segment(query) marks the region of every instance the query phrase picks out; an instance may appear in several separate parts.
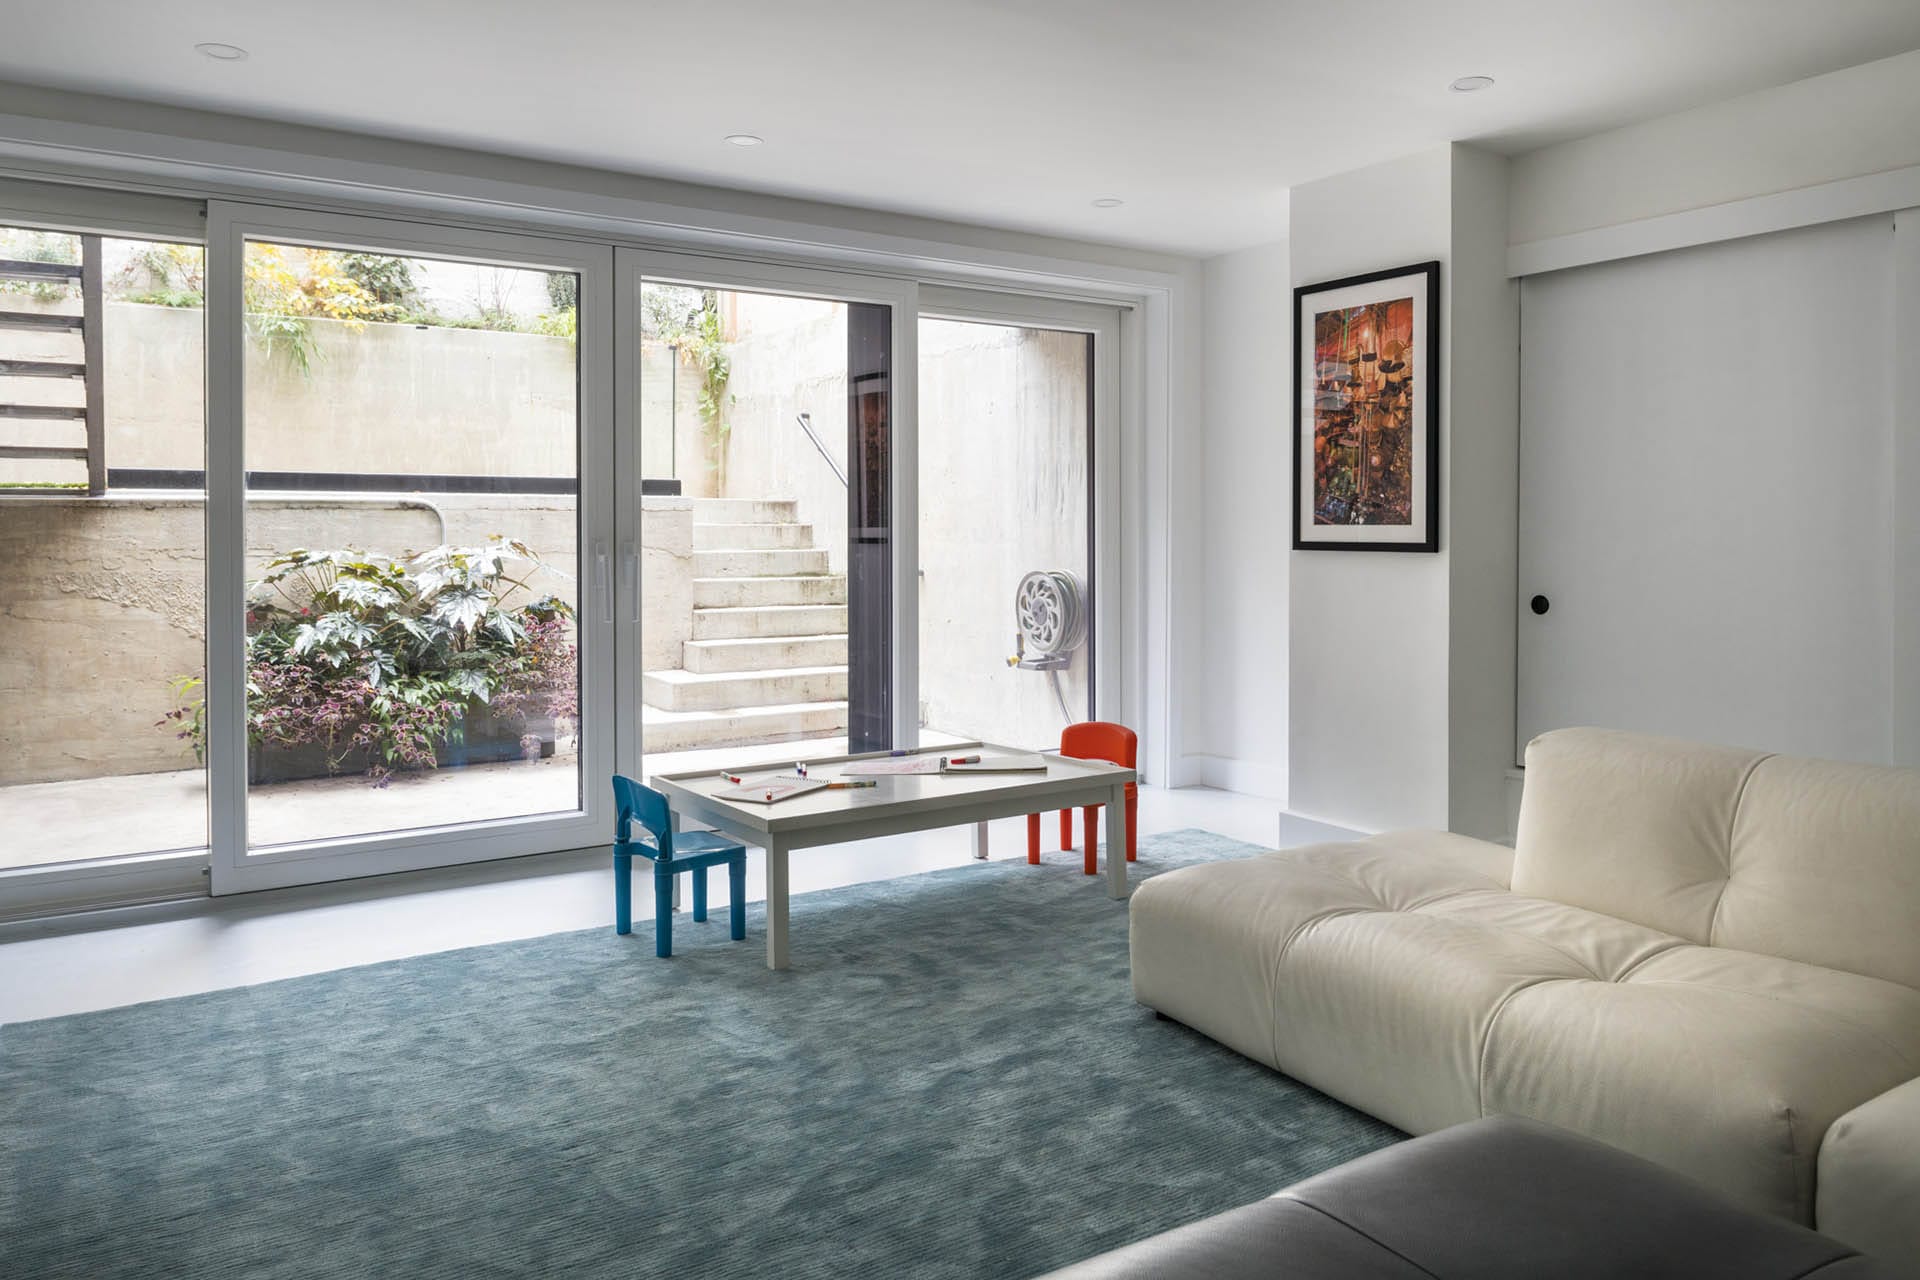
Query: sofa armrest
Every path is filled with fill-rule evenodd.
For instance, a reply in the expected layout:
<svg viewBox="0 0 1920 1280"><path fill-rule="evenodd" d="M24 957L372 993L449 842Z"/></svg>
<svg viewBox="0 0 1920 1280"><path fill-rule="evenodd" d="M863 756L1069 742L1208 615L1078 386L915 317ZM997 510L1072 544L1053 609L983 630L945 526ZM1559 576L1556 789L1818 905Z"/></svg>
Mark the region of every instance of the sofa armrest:
<svg viewBox="0 0 1920 1280"><path fill-rule="evenodd" d="M1915 1078L1847 1112L1831 1125L1821 1142L1818 1158L1815 1213L1818 1230L1910 1274L1920 1275L1920 1080Z"/></svg>

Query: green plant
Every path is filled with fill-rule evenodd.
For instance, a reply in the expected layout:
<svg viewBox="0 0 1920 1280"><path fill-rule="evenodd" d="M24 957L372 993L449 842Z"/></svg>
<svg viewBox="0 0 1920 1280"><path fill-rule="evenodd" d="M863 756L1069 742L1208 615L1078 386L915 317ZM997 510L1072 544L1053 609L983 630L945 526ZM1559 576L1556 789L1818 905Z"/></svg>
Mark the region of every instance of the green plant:
<svg viewBox="0 0 1920 1280"><path fill-rule="evenodd" d="M571 343L577 343L578 327L577 309L569 308L556 313L544 314L534 317L531 323L532 331L546 336L563 337Z"/></svg>
<svg viewBox="0 0 1920 1280"><path fill-rule="evenodd" d="M248 327L267 352L284 351L294 367L307 376L322 353L313 340L312 318L339 319L356 328L371 320L393 320L401 311L396 303L384 301L351 273L346 264L347 255L334 251L252 242L246 248L244 294Z"/></svg>
<svg viewBox="0 0 1920 1280"><path fill-rule="evenodd" d="M366 253L343 253L339 255L341 272L358 284L377 304L394 308L396 312L418 308L418 288L412 260L404 257Z"/></svg>
<svg viewBox="0 0 1920 1280"><path fill-rule="evenodd" d="M175 737L190 743L197 763L205 764L206 744L206 705L204 695L200 692L204 685L203 677L178 676L171 679L169 683L173 695L180 705L166 712L156 727L176 729Z"/></svg>
<svg viewBox="0 0 1920 1280"><path fill-rule="evenodd" d="M197 291L173 289L156 289L121 294L116 300L137 304L180 309L198 308L204 306L204 295Z"/></svg>
<svg viewBox="0 0 1920 1280"><path fill-rule="evenodd" d="M249 589L247 617L247 730L251 749L320 747L330 774L357 753L366 755L368 776L382 784L395 769L434 768L440 748L460 738L469 719L484 709L495 717L573 716L576 699L576 657L571 635L573 608L559 597L534 594L528 580L545 565L522 542L496 537L478 546L443 545L399 560L353 550L295 550L273 559ZM174 684L181 704L161 722L202 752L206 736L199 679L183 677Z"/></svg>

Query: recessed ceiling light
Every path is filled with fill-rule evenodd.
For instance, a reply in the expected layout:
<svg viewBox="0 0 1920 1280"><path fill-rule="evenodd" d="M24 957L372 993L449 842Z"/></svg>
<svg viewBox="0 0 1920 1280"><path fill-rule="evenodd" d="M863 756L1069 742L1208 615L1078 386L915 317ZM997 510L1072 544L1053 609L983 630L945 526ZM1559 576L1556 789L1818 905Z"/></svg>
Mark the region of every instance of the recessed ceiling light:
<svg viewBox="0 0 1920 1280"><path fill-rule="evenodd" d="M194 49L203 55L217 60L230 61L244 60L249 56L247 50L238 46L219 42L204 42L195 44Z"/></svg>
<svg viewBox="0 0 1920 1280"><path fill-rule="evenodd" d="M1106 209L1120 207L1125 203L1123 199L1112 197L1095 198L1092 202L1093 207Z"/></svg>
<svg viewBox="0 0 1920 1280"><path fill-rule="evenodd" d="M1470 93L1480 91L1492 87L1495 82L1492 77L1483 75L1471 75L1456 79L1448 86L1451 91L1457 93Z"/></svg>
<svg viewBox="0 0 1920 1280"><path fill-rule="evenodd" d="M761 136L746 133L727 134L724 140L729 144L738 147L755 147L763 144L764 140Z"/></svg>

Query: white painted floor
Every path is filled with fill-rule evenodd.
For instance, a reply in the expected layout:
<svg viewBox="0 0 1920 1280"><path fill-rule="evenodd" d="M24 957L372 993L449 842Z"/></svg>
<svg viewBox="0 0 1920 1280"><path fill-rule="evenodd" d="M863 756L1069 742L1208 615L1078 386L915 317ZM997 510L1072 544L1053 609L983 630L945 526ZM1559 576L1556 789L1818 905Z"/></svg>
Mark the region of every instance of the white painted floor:
<svg viewBox="0 0 1920 1280"><path fill-rule="evenodd" d="M325 885L0 925L0 1025L251 984L409 956L590 927L612 928L609 856L601 849ZM1142 786L1139 815L1143 834L1194 826L1269 847L1348 837L1353 833L1283 814L1275 801L1203 788L1168 790ZM972 828L958 828L803 851L792 856L792 889L797 893L971 863ZM1017 818L991 824L995 859L1025 857L1025 820ZM753 850L748 873L749 898L763 897L764 870ZM724 927L725 878L712 880L715 927ZM1057 830L1043 823L1043 848L1050 859ZM650 894L635 892L635 909L650 918ZM1088 880L1088 893L1104 892L1104 879ZM804 933L794 934L796 952L805 947ZM636 922L636 934L644 938L651 926ZM753 935L743 946L762 946Z"/></svg>

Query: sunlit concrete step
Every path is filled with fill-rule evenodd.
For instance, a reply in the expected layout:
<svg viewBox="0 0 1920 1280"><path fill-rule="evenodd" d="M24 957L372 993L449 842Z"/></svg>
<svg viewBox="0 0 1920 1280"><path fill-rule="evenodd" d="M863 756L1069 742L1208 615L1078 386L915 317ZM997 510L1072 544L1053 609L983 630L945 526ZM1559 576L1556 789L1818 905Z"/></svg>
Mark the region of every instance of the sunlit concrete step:
<svg viewBox="0 0 1920 1280"><path fill-rule="evenodd" d="M846 607L841 605L770 605L755 607L698 608L693 611L691 639L700 640L829 635L844 635L848 628Z"/></svg>
<svg viewBox="0 0 1920 1280"><path fill-rule="evenodd" d="M788 499L714 499L692 499L693 523L697 526L703 524L752 523L794 523L797 519L797 501Z"/></svg>
<svg viewBox="0 0 1920 1280"><path fill-rule="evenodd" d="M846 581L842 575L807 575L786 577L697 577L694 581L694 602L695 608L790 605L844 605L846 598Z"/></svg>
<svg viewBox="0 0 1920 1280"><path fill-rule="evenodd" d="M811 574L826 574L829 570L828 554L824 549L792 548L769 550L748 550L736 549L705 551L696 550L692 555L695 578L793 576Z"/></svg>
<svg viewBox="0 0 1920 1280"><path fill-rule="evenodd" d="M847 661L847 637L843 635L800 636L687 641L683 646L683 666L687 671L700 674L727 672L760 672L794 668L845 665Z"/></svg>
<svg viewBox="0 0 1920 1280"><path fill-rule="evenodd" d="M813 525L794 523L717 523L692 525L693 549L697 551L736 549L758 549L813 548Z"/></svg>
<svg viewBox="0 0 1920 1280"><path fill-rule="evenodd" d="M820 666L761 672L702 674L679 669L645 672L642 676L642 699L645 704L670 711L724 710L746 707L843 700L847 697L847 670L846 665Z"/></svg>
<svg viewBox="0 0 1920 1280"><path fill-rule="evenodd" d="M846 731L848 705L843 699L821 702L733 708L715 711L670 711L650 705L642 705L642 743L646 753L671 752L704 747L737 746L797 739L838 736Z"/></svg>

